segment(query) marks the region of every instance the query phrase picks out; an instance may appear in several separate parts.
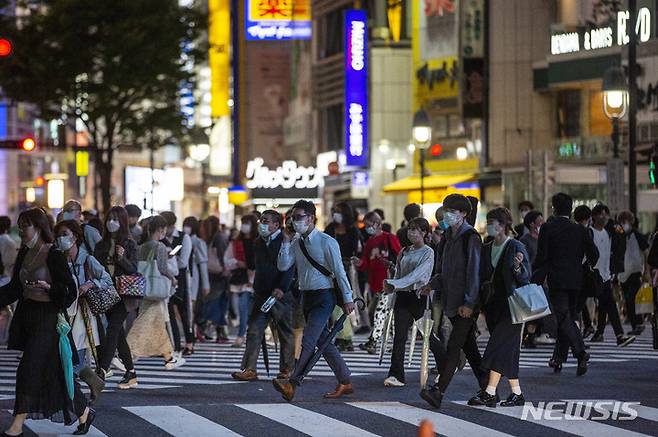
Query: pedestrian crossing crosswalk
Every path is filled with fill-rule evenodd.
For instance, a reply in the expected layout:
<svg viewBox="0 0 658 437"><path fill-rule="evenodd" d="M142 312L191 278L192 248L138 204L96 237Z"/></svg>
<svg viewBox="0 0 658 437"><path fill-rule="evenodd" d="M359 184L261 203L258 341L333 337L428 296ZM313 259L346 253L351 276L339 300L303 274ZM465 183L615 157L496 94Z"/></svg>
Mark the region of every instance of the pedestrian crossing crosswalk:
<svg viewBox="0 0 658 437"><path fill-rule="evenodd" d="M269 429L269 435L304 435L316 437L363 437L415 435L422 421L429 421L437 434L449 437L479 436L498 437L537 435L574 435L588 437L643 437L654 433L649 431L645 433L635 430L632 421L597 421L590 418L566 413L557 415L555 410L547 419L542 412L539 418L524 413L524 407L503 408L469 407L465 401L448 402L441 410L433 410L413 401L402 402L346 402L334 403L325 412L316 404L259 403L223 404L204 409L196 405L139 406L125 407L114 413L113 422L125 421L130 423L130 435L159 435L207 437L233 437L263 435ZM26 425L34 433L40 436L49 436L70 433L76 425L67 427L47 421L28 421ZM638 418L654 425L643 429L655 430L658 425L658 408L641 405L637 406ZM107 421L92 428L89 435L97 437L123 435L112 429ZM537 411L543 412L541 407L532 407Z"/></svg>

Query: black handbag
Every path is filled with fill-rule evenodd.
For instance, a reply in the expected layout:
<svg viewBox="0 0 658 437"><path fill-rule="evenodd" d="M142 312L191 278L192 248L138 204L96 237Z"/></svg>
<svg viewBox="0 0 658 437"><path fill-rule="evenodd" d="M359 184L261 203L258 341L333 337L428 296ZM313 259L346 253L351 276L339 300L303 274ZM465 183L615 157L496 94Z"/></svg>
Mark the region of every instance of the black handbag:
<svg viewBox="0 0 658 437"><path fill-rule="evenodd" d="M243 285L249 282L247 269L243 268L236 268L238 269L231 270L231 274L229 280L229 285Z"/></svg>
<svg viewBox="0 0 658 437"><path fill-rule="evenodd" d="M91 312L96 315L103 314L112 308L121 301L121 299L114 286L103 289L94 285L93 287L86 292L83 296L86 300ZM85 262L85 275L88 280L91 278L87 264Z"/></svg>
<svg viewBox="0 0 658 437"><path fill-rule="evenodd" d="M299 242L302 252L311 265L324 275L332 279L334 292L337 300L337 305L342 307L344 304L344 299L336 278L334 274L325 267L318 263L315 259L311 257L304 243L303 239L300 239Z"/></svg>
<svg viewBox="0 0 658 437"><path fill-rule="evenodd" d="M602 278L598 269L592 267L588 262L583 265L583 285L582 289L586 297L590 297L599 298L603 294L604 282Z"/></svg>

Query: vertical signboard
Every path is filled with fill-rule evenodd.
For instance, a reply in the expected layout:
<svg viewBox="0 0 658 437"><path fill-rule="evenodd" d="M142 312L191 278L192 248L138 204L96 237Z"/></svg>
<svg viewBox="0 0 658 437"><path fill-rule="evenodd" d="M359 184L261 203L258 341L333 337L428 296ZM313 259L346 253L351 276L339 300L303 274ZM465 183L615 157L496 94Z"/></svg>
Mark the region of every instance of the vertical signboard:
<svg viewBox="0 0 658 437"><path fill-rule="evenodd" d="M229 100L231 68L230 49L231 34L230 11L230 0L208 0L209 24L208 34L209 40L209 64L211 71L211 112L213 118L225 116L230 116L231 112L228 103Z"/></svg>
<svg viewBox="0 0 658 437"><path fill-rule="evenodd" d="M367 19L366 12L362 10L348 10L345 14L344 26L345 47L345 147L347 166L368 167L368 113L367 38Z"/></svg>
<svg viewBox="0 0 658 437"><path fill-rule="evenodd" d="M484 114L484 100L486 88L485 77L484 48L486 31L484 18L485 12L484 0L463 0L461 5L462 18L461 23L461 37L462 81L461 92L462 112L463 118L482 118Z"/></svg>
<svg viewBox="0 0 658 437"><path fill-rule="evenodd" d="M607 160L607 204L613 214L618 213L626 208L625 190L624 171L624 161L618 158Z"/></svg>
<svg viewBox="0 0 658 437"><path fill-rule="evenodd" d="M310 39L312 34L311 13L311 0L245 0L245 32L247 40L277 40Z"/></svg>

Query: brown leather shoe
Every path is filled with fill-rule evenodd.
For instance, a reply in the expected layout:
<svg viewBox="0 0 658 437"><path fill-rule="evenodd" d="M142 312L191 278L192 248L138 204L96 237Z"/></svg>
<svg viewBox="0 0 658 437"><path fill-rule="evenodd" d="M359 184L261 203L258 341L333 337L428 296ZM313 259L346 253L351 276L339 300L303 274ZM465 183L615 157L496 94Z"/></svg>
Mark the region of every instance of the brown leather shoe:
<svg viewBox="0 0 658 437"><path fill-rule="evenodd" d="M272 380L274 388L279 392L286 401L290 402L293 400L295 392L295 387L287 380L277 379Z"/></svg>
<svg viewBox="0 0 658 437"><path fill-rule="evenodd" d="M277 379L281 379L285 380L289 379L290 375L290 372L286 370L287 371L283 371L279 372L276 378Z"/></svg>
<svg viewBox="0 0 658 437"><path fill-rule="evenodd" d="M334 399L339 398L345 395L349 395L354 393L353 387L351 383L349 384L338 384L334 392L325 393L324 398L330 399Z"/></svg>
<svg viewBox="0 0 658 437"><path fill-rule="evenodd" d="M235 372L233 372L231 376L234 380L241 381L254 381L258 380L257 372L251 369L244 369L246 370Z"/></svg>

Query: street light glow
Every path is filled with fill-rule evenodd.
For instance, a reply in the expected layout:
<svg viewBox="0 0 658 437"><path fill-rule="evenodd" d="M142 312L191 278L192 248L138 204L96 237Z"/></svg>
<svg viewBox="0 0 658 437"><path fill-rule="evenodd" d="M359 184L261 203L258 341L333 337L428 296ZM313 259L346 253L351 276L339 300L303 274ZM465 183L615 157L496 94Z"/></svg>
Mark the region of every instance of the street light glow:
<svg viewBox="0 0 658 437"><path fill-rule="evenodd" d="M431 138L431 128L427 126L419 126L413 128L413 134L414 140L418 143L424 143L428 142Z"/></svg>
<svg viewBox="0 0 658 437"><path fill-rule="evenodd" d="M468 158L468 150L464 147L458 147L456 150L456 156L458 160L464 160Z"/></svg>
<svg viewBox="0 0 658 437"><path fill-rule="evenodd" d="M623 92L621 91L609 91L611 92L607 92L607 104L612 108L617 109L621 107L623 103Z"/></svg>

